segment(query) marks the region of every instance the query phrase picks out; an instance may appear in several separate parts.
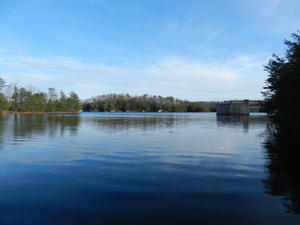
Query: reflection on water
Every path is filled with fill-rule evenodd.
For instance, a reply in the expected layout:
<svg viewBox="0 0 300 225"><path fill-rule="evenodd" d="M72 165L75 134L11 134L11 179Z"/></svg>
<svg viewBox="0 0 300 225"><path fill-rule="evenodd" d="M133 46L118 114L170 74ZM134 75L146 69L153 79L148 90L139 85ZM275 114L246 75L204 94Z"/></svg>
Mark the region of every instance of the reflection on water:
<svg viewBox="0 0 300 225"><path fill-rule="evenodd" d="M300 224L300 219L296 214L287 213L281 199L265 192L266 188L271 189L277 181L275 169L266 173L265 167L266 161L262 145L264 139L261 135L265 130L268 122L264 114L252 114L248 117L218 117L213 113L82 113L77 115L0 115L0 224L62 224L123 224L127 225L148 224L164 225L169 224L177 225L182 224L258 224L263 225L272 224ZM290 180L285 187L285 193L297 193L288 189ZM275 168L273 159L269 162L270 168ZM285 194L275 189L269 193ZM288 199L293 194L286 194Z"/></svg>
<svg viewBox="0 0 300 225"><path fill-rule="evenodd" d="M252 116L248 115L217 115L218 126L221 126L238 127L242 126L245 133L247 133L249 129L249 125L251 124L252 126L259 125L266 122L266 116L264 115L256 114L252 114Z"/></svg>
<svg viewBox="0 0 300 225"><path fill-rule="evenodd" d="M2 138L1 142L2 144L7 137L12 137L16 140L25 140L30 138L36 135L55 135L59 132L62 136L66 130L69 130L71 135L75 135L77 132L78 126L80 123L80 116L71 114L69 115L60 115L28 114L23 115L21 114L5 114L0 116L0 134Z"/></svg>
<svg viewBox="0 0 300 225"><path fill-rule="evenodd" d="M266 166L268 173L268 178L264 180L265 185L268 192L273 195L279 196L283 196L284 203L288 211L300 214L300 177L299 173L300 169L300 165L299 161L300 157L300 144L298 134L299 130L292 131L290 130L287 132L283 130L279 131L274 130L274 126L270 124L267 130L267 137L265 142L265 146L268 160Z"/></svg>
<svg viewBox="0 0 300 225"><path fill-rule="evenodd" d="M132 114L135 116L129 116L125 114L118 113L118 114L106 116L98 117L94 117L90 120L94 125L99 127L100 129L104 127L107 131L112 132L118 132L131 129L150 130L165 128L172 128L180 126L184 126L191 119L184 115L173 114L163 115L159 115L161 114L156 115L150 114L143 116Z"/></svg>
<svg viewBox="0 0 300 225"><path fill-rule="evenodd" d="M92 114L84 118L86 123L90 123L99 129L112 133L131 129L148 130L152 130L166 128L184 127L190 122L195 124L209 120L213 122L214 118L205 118L205 120L198 121L189 115L185 114L160 114L146 113L142 116L137 113L132 113L128 114L124 113L114 113L110 114L104 113L99 116L95 116L95 113L89 113ZM59 132L62 136L65 130L69 130L75 136L81 121L81 116L75 114L63 115L26 114L22 115L16 114L8 115L4 115L0 115L0 134L6 131L6 136L9 131L13 137L17 138L26 137L28 138L36 134L44 134L53 135ZM229 127L242 127L246 133L249 129L249 123L253 126L266 122L266 115L260 115L253 116L245 115L240 116L222 115L217 115L217 121L218 127L228 126Z"/></svg>

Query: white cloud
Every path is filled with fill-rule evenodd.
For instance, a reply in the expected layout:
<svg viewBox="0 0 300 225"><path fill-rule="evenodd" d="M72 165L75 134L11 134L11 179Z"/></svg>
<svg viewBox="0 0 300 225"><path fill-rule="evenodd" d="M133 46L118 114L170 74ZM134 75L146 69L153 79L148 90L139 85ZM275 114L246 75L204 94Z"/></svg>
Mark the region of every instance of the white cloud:
<svg viewBox="0 0 300 225"><path fill-rule="evenodd" d="M83 98L90 97L95 95L114 92L119 93L141 94L172 95L179 98L195 100L219 100L237 98L247 98L254 99L261 98L261 93L266 75L263 71L262 65L267 62L266 58L264 54L256 55L241 55L224 62L215 62L205 63L200 60L190 59L175 57L166 57L150 64L138 65L128 65L125 67L115 67L97 63L86 62L76 59L67 57L43 58L35 58L31 57L19 58L0 58L0 63L3 67L4 77L8 82L17 82L24 85L31 84L40 88L55 87L69 91L74 90Z"/></svg>
<svg viewBox="0 0 300 225"><path fill-rule="evenodd" d="M107 67L98 63L93 64L89 63L85 63L79 60L67 57L57 57L48 59L36 58L26 57L28 58L21 58L20 61L24 66L35 66L41 68L47 68L51 69L51 68L74 72L95 73L104 73L102 72L113 73L118 71L115 68Z"/></svg>
<svg viewBox="0 0 300 225"><path fill-rule="evenodd" d="M169 94L178 97L199 100L239 98L251 98L249 99L261 98L260 92L264 83L265 77L262 66L266 61L266 57L262 55L254 56L249 56L243 55L227 61L223 62L203 63L199 60L191 60L179 58L168 58L157 63L144 68L139 71L141 79L135 85L131 87L131 91L143 89L144 93L152 91L157 92L155 94L163 93L167 95ZM137 93L141 94L141 90Z"/></svg>
<svg viewBox="0 0 300 225"><path fill-rule="evenodd" d="M9 53L10 53L10 50L4 48L0 48L0 54Z"/></svg>

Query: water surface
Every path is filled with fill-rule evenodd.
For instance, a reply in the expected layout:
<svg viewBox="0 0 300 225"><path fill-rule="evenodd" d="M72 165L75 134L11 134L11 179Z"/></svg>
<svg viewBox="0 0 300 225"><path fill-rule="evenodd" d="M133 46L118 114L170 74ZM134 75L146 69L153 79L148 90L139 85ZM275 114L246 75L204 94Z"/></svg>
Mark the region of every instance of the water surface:
<svg viewBox="0 0 300 225"><path fill-rule="evenodd" d="M0 115L0 225L13 224L114 224L137 225L147 224L151 225L204 224L300 224L299 215L287 211L282 197L269 194L264 185L269 176L266 166L268 162L263 144L268 121L264 114L253 114L249 117L218 117L213 113L83 113L76 115Z"/></svg>

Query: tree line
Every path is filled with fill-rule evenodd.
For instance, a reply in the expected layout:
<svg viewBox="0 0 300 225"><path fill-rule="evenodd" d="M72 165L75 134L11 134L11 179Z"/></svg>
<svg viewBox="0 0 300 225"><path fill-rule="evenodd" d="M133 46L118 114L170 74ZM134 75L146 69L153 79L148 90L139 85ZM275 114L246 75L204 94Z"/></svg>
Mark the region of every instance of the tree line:
<svg viewBox="0 0 300 225"><path fill-rule="evenodd" d="M0 77L0 112L6 111L23 112L78 112L81 108L81 103L79 98L76 93L71 92L67 96L62 90L59 95L54 88L49 88L47 92L43 92L39 91L32 87L30 88L19 87L15 84L11 84L7 85L5 81Z"/></svg>
<svg viewBox="0 0 300 225"><path fill-rule="evenodd" d="M153 95L131 96L128 94L105 94L107 95L102 95L88 99L83 102L83 111L90 112L153 112L205 112L210 111L208 107L199 102L192 102L184 100L177 99L171 96L167 97L157 96Z"/></svg>

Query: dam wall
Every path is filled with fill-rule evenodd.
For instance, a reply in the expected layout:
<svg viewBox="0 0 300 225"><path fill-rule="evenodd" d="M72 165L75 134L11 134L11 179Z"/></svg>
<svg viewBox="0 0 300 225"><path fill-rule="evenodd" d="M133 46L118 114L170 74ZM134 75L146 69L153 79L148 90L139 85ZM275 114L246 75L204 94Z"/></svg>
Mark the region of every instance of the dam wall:
<svg viewBox="0 0 300 225"><path fill-rule="evenodd" d="M217 107L216 111L217 115L248 115L249 113L249 101L247 100L243 100L245 101L226 101L217 105Z"/></svg>

